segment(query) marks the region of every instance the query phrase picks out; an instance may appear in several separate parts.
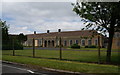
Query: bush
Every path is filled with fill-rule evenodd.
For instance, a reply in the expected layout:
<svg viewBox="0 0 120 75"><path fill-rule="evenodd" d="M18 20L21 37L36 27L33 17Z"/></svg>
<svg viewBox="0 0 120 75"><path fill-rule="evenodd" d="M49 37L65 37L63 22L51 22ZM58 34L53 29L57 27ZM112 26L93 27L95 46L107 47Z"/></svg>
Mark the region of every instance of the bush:
<svg viewBox="0 0 120 75"><path fill-rule="evenodd" d="M85 48L97 48L97 46L93 45L89 46L85 46Z"/></svg>
<svg viewBox="0 0 120 75"><path fill-rule="evenodd" d="M77 44L74 44L70 47L73 48L79 48L81 47Z"/></svg>
<svg viewBox="0 0 120 75"><path fill-rule="evenodd" d="M3 44L2 46L2 50L13 50L13 48L16 50L23 50L23 46L19 41L15 39L14 41L14 45L13 47L13 42L10 40L7 44Z"/></svg>
<svg viewBox="0 0 120 75"><path fill-rule="evenodd" d="M89 48L89 46L85 46L85 48Z"/></svg>
<svg viewBox="0 0 120 75"><path fill-rule="evenodd" d="M56 45L56 48L60 47L58 46L60 45Z"/></svg>
<svg viewBox="0 0 120 75"><path fill-rule="evenodd" d="M16 41L14 44L14 49L17 50L23 50L23 45Z"/></svg>

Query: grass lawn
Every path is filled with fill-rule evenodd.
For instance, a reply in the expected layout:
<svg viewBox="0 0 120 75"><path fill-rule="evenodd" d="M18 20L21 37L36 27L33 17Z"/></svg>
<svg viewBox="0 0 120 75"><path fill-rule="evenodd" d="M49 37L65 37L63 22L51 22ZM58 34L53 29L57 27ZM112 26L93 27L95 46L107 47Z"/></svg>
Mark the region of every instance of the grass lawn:
<svg viewBox="0 0 120 75"><path fill-rule="evenodd" d="M97 64L83 63L76 62L70 61L64 61L60 60L46 59L35 58L27 57L17 56L3 55L2 60L4 60L14 62L25 64L32 65L36 65L41 67L45 67L57 69L65 70L77 72L86 73L118 73L118 66L110 65L101 65Z"/></svg>
<svg viewBox="0 0 120 75"><path fill-rule="evenodd" d="M78 50L98 50L98 48L82 48L78 49L68 48L66 49ZM105 48L101 48L101 50L108 50Z"/></svg>
<svg viewBox="0 0 120 75"><path fill-rule="evenodd" d="M66 49L73 50L96 50L97 52L98 48L83 48L83 47L79 49L68 48ZM100 48L101 51L107 51L107 48ZM118 49L112 49L112 51L118 51Z"/></svg>
<svg viewBox="0 0 120 75"><path fill-rule="evenodd" d="M81 62L98 62L98 52L96 51L81 51L77 50L79 51L69 50L63 50L62 53L62 59L67 60L69 60ZM59 59L59 50L35 50L35 56L38 57L48 58L55 59ZM15 53L15 55L30 56L32 56L32 50L16 50ZM112 63L117 64L115 63L119 63L119 61L118 52L112 52L112 56L111 60L112 58ZM101 51L101 61L104 62L105 62L106 58L106 52L105 51ZM4 49L3 54L8 54L12 55L12 50L5 50Z"/></svg>

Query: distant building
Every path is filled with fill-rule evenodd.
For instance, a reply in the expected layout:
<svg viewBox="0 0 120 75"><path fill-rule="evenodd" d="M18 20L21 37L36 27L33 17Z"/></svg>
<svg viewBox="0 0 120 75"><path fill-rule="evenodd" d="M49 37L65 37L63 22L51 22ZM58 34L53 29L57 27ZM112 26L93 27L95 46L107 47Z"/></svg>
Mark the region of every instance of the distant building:
<svg viewBox="0 0 120 75"><path fill-rule="evenodd" d="M43 33L37 34L35 31L34 34L28 34L27 37L27 41L23 44L26 46L32 46L33 44L32 45L33 41L33 37L35 40L35 46L40 47L57 47L59 46L60 38L61 36L61 43L63 47L68 47L74 44L77 44L81 46L81 47L94 45L97 46L98 46L98 34L100 37L100 45L101 47L105 47L106 45L105 46L105 41L106 37L101 34L97 33L97 31L89 30L73 31L69 31L61 32L60 28L58 31L59 32L50 32L48 29L47 33Z"/></svg>
<svg viewBox="0 0 120 75"><path fill-rule="evenodd" d="M120 49L120 32L115 32L113 40L112 49Z"/></svg>

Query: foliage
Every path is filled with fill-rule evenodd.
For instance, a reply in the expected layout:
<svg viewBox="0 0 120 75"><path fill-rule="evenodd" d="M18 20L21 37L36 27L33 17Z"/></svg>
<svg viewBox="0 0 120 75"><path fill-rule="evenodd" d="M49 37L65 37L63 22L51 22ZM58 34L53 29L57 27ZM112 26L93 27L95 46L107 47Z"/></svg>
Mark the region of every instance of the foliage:
<svg viewBox="0 0 120 75"><path fill-rule="evenodd" d="M27 36L26 36L22 33L21 32L18 36L18 38L17 38L20 43L22 44L27 40Z"/></svg>
<svg viewBox="0 0 120 75"><path fill-rule="evenodd" d="M77 44L74 44L70 47L73 48L79 48L81 47Z"/></svg>
<svg viewBox="0 0 120 75"><path fill-rule="evenodd" d="M1 21L0 19L0 26L2 30L2 50L16 49L23 49L23 47L21 43L20 42L19 40L18 42L18 36L16 35L12 35L8 34L8 31L9 27L6 23L6 21ZM14 43L13 41L14 39Z"/></svg>
<svg viewBox="0 0 120 75"><path fill-rule="evenodd" d="M58 46L60 45L56 45L56 48L60 47Z"/></svg>
<svg viewBox="0 0 120 75"><path fill-rule="evenodd" d="M84 39L88 39L90 37L82 37L82 36L79 38Z"/></svg>
<svg viewBox="0 0 120 75"><path fill-rule="evenodd" d="M92 30L94 30L101 31L99 32L106 34L104 33L109 33L109 37L108 44L107 54L106 61L109 62L110 62L111 58L111 50L113 37L115 32L119 32L120 30L120 8L117 7L120 7L120 2L86 2L78 3L78 2L75 4L71 4L74 6L73 11L77 13L76 14L80 16L86 25L86 27L82 29L87 29L92 28Z"/></svg>
<svg viewBox="0 0 120 75"><path fill-rule="evenodd" d="M0 27L2 30L2 49L8 49L10 47L8 34L8 29L9 27L6 23L6 21L1 21L0 19Z"/></svg>
<svg viewBox="0 0 120 75"><path fill-rule="evenodd" d="M23 49L23 45L16 39L15 38L13 43L13 39L10 39L8 44L6 44L2 45L2 50L13 50L13 49L17 50L21 49L22 50Z"/></svg>
<svg viewBox="0 0 120 75"><path fill-rule="evenodd" d="M77 1L76 6L74 3L73 6L74 6L73 11L77 13L81 18L82 16L82 21L84 21L86 25L86 29L91 28L89 27L95 26L91 29L101 31L101 32L105 32L110 31L110 27L112 22L111 23L112 19L116 21L115 22L113 26L114 26L115 32L120 30L119 27L120 29L120 24L119 26L120 20L120 11L118 7L120 7L120 2L113 2L115 3L109 2L94 2L78 3Z"/></svg>
<svg viewBox="0 0 120 75"><path fill-rule="evenodd" d="M43 47L41 44L40 47Z"/></svg>
<svg viewBox="0 0 120 75"><path fill-rule="evenodd" d="M93 45L89 45L91 46L85 46L85 48L97 48L97 46Z"/></svg>
<svg viewBox="0 0 120 75"><path fill-rule="evenodd" d="M15 41L11 43L15 44L13 45L12 50L14 48L16 50L20 50L21 49L22 50L23 49L23 45L16 39L13 40Z"/></svg>

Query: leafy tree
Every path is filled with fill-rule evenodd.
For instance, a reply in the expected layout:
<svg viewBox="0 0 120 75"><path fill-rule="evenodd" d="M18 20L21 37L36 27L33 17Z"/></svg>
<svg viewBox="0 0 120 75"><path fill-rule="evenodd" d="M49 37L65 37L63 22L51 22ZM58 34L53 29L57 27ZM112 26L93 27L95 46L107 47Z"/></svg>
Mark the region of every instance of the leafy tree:
<svg viewBox="0 0 120 75"><path fill-rule="evenodd" d="M2 30L2 50L12 50L13 48L16 49L23 49L23 47L21 41L23 42L24 41L26 40L25 36L22 34L18 35L20 36L16 35L11 35L8 33L8 29L9 27L6 23L6 21L1 21L0 19L0 27ZM24 36L24 40L23 39ZM21 38L21 39L20 40L20 38ZM13 42L13 40L14 40L14 41ZM14 44L14 45L13 46L13 44Z"/></svg>
<svg viewBox="0 0 120 75"><path fill-rule="evenodd" d="M9 28L7 24L6 25L6 21L1 21L0 19L0 26L2 30L2 49L6 49L10 46L9 45L8 41L9 42L8 32L8 28Z"/></svg>
<svg viewBox="0 0 120 75"><path fill-rule="evenodd" d="M21 32L18 36L18 39L21 44L22 44L27 40L27 36L26 36L22 33Z"/></svg>
<svg viewBox="0 0 120 75"><path fill-rule="evenodd" d="M84 2L80 3L78 2L75 4L71 4L74 6L73 11L77 13L77 15L78 15L83 18L81 19L85 22L86 26L84 29L87 29L92 28L94 30L100 31L102 33L109 33L108 41L107 56L106 61L109 62L111 61L111 50L113 37L115 32L116 32L120 31L120 7L119 9L120 5L120 2Z"/></svg>

